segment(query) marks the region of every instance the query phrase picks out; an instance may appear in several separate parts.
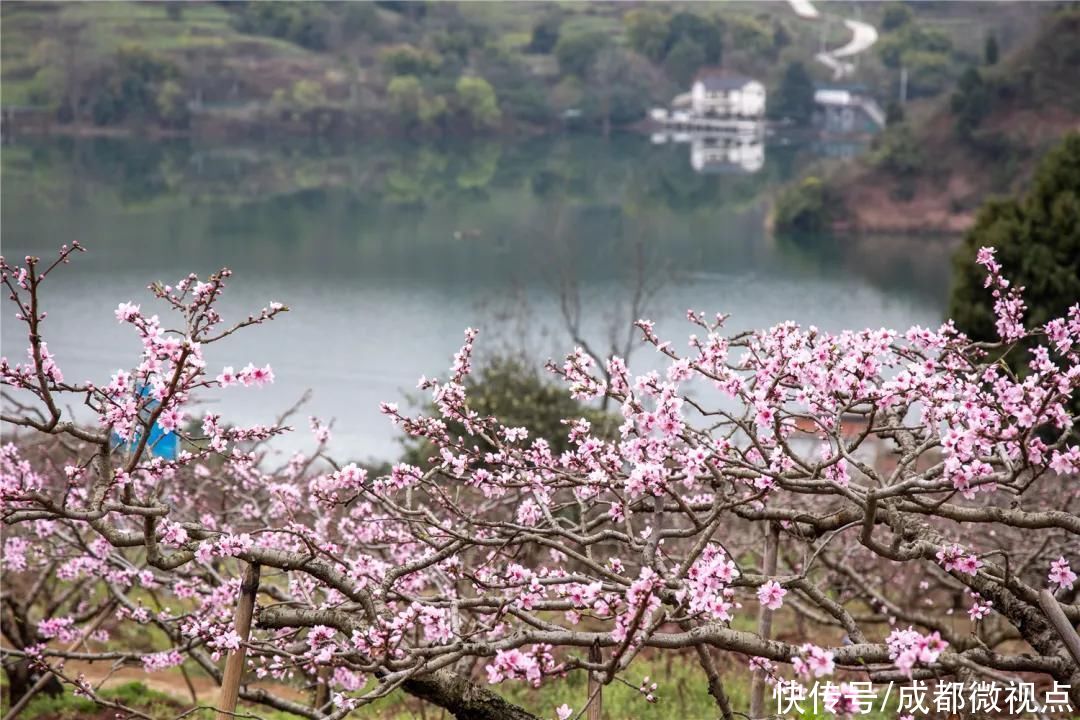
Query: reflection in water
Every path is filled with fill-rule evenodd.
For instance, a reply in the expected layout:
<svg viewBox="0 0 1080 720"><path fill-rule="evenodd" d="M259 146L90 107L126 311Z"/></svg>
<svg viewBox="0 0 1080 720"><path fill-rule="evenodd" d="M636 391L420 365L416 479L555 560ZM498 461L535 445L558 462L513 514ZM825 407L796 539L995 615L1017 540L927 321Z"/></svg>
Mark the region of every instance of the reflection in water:
<svg viewBox="0 0 1080 720"><path fill-rule="evenodd" d="M255 422L292 403L307 387L315 390L310 412L335 418L341 455L391 457L397 453L391 428L377 412L378 401L400 399L420 375L440 372L470 325L482 328L480 348L526 347L543 359L571 348L571 333L603 350L625 343L625 326L637 315L646 314L676 337L688 331L680 320L687 308L733 313L733 328L757 327L791 319L835 330L846 326L932 324L940 320L947 280L946 244L932 240L775 239L763 231L770 192L799 169L808 152L796 146L769 147L757 172L698 175L686 161L686 148L626 135L612 139L565 137L512 144L422 145L205 146L183 142L152 143L56 141L9 146L2 155L4 253L50 255L60 243L78 239L91 249L72 270L51 277L46 335L68 378L101 380L136 357L138 342L111 317L116 304L129 299L149 305L146 282L229 266L235 273L224 308L235 316L278 299L293 308L276 327L257 328L210 351L210 366L271 362L278 378L274 386L257 392L225 391L209 399L241 423ZM21 328L3 322L4 355L21 354ZM651 354L634 358L645 366L656 361Z"/></svg>
<svg viewBox="0 0 1080 720"><path fill-rule="evenodd" d="M696 173L736 174L750 174L758 172L765 166L765 146L763 133L728 133L678 132L676 133L654 133L651 137L652 144L661 145L670 142L690 145L690 165Z"/></svg>

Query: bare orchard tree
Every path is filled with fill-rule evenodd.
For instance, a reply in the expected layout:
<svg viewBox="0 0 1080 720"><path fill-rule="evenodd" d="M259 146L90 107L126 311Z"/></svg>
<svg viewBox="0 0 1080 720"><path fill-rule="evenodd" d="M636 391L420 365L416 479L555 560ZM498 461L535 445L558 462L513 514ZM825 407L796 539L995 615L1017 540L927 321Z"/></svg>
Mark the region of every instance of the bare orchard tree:
<svg viewBox="0 0 1080 720"><path fill-rule="evenodd" d="M46 344L44 287L77 246L52 263L2 264L3 279L30 340L25 360L3 360L0 370L11 397L2 417L12 440L0 455L5 592L24 605L22 624L34 627L33 641L4 643L5 661L21 659L106 703L93 684L63 666L72 660L143 665L149 672L198 665L243 699L307 716L340 718L399 689L465 718L533 718L492 690L500 683L557 683L573 672L589 673L590 696L544 715L583 717L605 683L625 682L641 690L641 702L664 702L666 689L636 676L632 662L641 653L692 653L701 664L722 717L745 716L724 690L733 657L788 692L817 677L839 681L834 710L851 709L850 681L966 681L1032 679L1080 687L1073 626L1080 620L1071 561L1080 549L1076 484L1080 455L1068 403L1080 382L1080 306L1040 328L1024 329L1022 292L1003 279L989 249L980 253L997 312L1000 343L974 344L953 328L827 332L791 324L726 336L723 316L687 315L694 333L682 347L660 339L648 321L637 322L643 341L666 358L666 370L634 376L617 356L603 366L579 349L554 369L577 399L609 397L624 419L618 439L599 440L584 420L567 419L572 450L554 455L547 440L474 413L464 392L476 335L471 329L447 376L423 381L437 411L416 417L384 404L388 420L439 448L430 467L399 464L380 476L326 459L327 428L313 419L313 449L276 467L263 448L284 426L235 427L213 413L193 425L186 415L196 394L210 387L256 386L273 380L270 367L209 369L203 359L206 347L288 310L277 302L241 321L226 324L214 308L230 272L151 286L165 316L122 303L115 315L139 334L145 350L135 366L96 386L66 380ZM135 625L154 625L171 641L168 647L119 649L117 642ZM286 699L267 690L268 682L330 686L316 706ZM786 639L734 627L764 605ZM1000 358L1030 346L1030 374L1016 378ZM156 450L153 428L183 439L175 458ZM34 588L46 573L57 579L50 601ZM95 420L82 423L62 408L77 401ZM775 559L761 562L770 537Z"/></svg>

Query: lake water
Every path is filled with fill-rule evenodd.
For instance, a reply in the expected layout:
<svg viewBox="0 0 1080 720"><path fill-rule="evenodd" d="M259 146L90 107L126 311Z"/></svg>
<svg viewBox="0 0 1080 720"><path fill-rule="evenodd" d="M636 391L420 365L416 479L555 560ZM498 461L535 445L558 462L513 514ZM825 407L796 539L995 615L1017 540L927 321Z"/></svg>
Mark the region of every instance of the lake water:
<svg viewBox="0 0 1080 720"><path fill-rule="evenodd" d="M2 149L2 243L6 257L51 256L62 243L77 239L91 251L47 282L45 336L69 380L105 381L118 368L131 366L139 347L130 328L116 324L112 310L126 299L151 307L147 283L230 267L235 273L223 307L236 318L277 299L293 309L274 323L241 333L208 351L209 366L271 363L278 381L264 390L233 389L207 399L236 423L266 422L309 389L314 393L304 412L335 420L334 452L338 457L393 459L399 452L393 429L377 411L379 400L403 401L421 375L443 374L469 325L481 329L478 353L526 350L542 360L573 348L568 329L572 324L597 349L621 343L634 316L650 317L673 339L686 338L685 309L731 313L733 329L765 326L788 319L827 328L933 325L941 321L947 291L950 243L939 238L780 239L763 229L770 199L780 185L820 155L845 154L850 148L771 145L764 149L764 163L719 161L684 143L657 144L637 135L610 138L571 136L515 142L426 144L374 141L343 146L162 143L110 140L17 142ZM22 357L25 331L4 308L2 335L4 355ZM648 367L656 356L639 348L631 363ZM307 443L306 431L283 446Z"/></svg>

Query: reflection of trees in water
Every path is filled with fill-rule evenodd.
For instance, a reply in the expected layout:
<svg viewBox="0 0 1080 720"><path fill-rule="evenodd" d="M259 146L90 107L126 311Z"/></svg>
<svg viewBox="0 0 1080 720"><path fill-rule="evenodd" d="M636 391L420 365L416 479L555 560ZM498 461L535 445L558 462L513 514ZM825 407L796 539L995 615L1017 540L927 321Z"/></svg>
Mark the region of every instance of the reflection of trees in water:
<svg viewBox="0 0 1080 720"><path fill-rule="evenodd" d="M802 151L796 146L769 147L762 172L744 176L696 175L687 163L684 148L651 145L646 137L619 134L609 139L583 136L544 137L515 143L372 143L343 146L324 143L225 146L127 140L55 141L10 146L3 156L5 179L37 203L48 197L49 211L99 217L118 232L169 235L173 251L219 256L259 249L258 262L268 268L316 257L332 272L368 273L380 277L435 278L446 274L483 283L522 267L527 274L546 264L573 265L591 284L626 276L615 260L640 253L652 267L676 271L737 273L771 267L779 256L818 275L831 273L836 265L893 292L943 295L948 265L932 252L911 253L908 241L852 245L852 249L813 240L763 242L761 197L797 170Z"/></svg>
<svg viewBox="0 0 1080 720"><path fill-rule="evenodd" d="M324 142L279 145L196 145L187 140L155 141L128 139L58 140L28 144L35 163L54 176L68 177L72 183L92 183L115 193L121 205L141 204L164 196L179 204L194 201L263 202L306 190L340 188L372 200L407 205L488 197L479 192L526 187L541 198L555 193L580 200L612 200L656 203L678 211L741 202L759 195L767 184L790 174L790 153L784 148L770 149L765 171L751 178L709 178L689 172L682 154L669 148L653 148L643 136L624 135L609 139L586 136L547 137L512 143L492 141L417 143L403 141L340 146Z"/></svg>
<svg viewBox="0 0 1080 720"><path fill-rule="evenodd" d="M880 235L860 237L825 235L779 235L774 239L779 252L787 259L815 272L826 274L849 274L865 279L873 285L899 295L917 295L944 309L951 275L950 259L957 242L956 238L937 236Z"/></svg>

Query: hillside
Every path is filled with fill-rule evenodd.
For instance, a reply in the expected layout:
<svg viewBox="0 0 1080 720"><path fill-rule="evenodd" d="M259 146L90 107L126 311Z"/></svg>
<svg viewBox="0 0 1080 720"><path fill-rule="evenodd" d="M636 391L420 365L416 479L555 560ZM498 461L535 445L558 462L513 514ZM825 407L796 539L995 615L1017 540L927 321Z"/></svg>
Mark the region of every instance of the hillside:
<svg viewBox="0 0 1080 720"><path fill-rule="evenodd" d="M1080 128L1080 11L1073 7L1048 15L1036 36L997 65L966 71L951 94L938 99L930 107L893 126L875 141L874 149L866 157L829 178L831 197L843 207L838 223L848 229L866 232L961 232L970 227L980 203L989 195L1012 193L1027 182L1039 157L1068 131Z"/></svg>
<svg viewBox="0 0 1080 720"><path fill-rule="evenodd" d="M669 101L703 65L717 65L764 80L773 98L790 66L804 63L812 80L825 81L831 75L813 59L822 47L837 48L851 38L840 18L859 17L871 23L888 23L890 13L911 17L907 31L882 38L881 47L859 58L858 80L884 98L894 93L897 57L912 66L912 94L923 98L945 91L978 56L983 39L992 33L1008 49L1044 9L1027 10L1005 5L989 14L979 3L868 4L828 3L825 21L800 20L787 2L666 3L662 4L557 2L471 3L434 2L270 3L175 1L162 2L55 3L23 2L0 5L2 44L2 104L17 128L79 134L302 134L350 136L375 133L450 134L523 134L560 127L568 116L586 128L615 127L639 122L650 105Z"/></svg>

